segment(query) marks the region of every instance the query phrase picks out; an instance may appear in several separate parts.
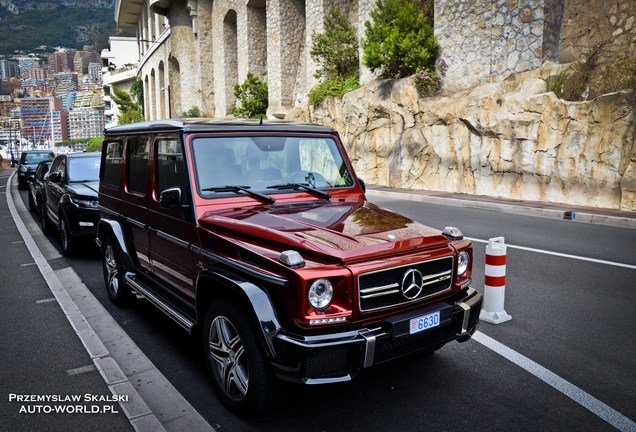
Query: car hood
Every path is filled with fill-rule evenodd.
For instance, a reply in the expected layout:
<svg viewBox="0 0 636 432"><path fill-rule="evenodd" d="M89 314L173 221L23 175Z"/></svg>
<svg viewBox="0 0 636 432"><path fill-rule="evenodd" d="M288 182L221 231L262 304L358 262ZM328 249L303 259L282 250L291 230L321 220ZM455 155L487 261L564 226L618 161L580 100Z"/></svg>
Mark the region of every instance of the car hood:
<svg viewBox="0 0 636 432"><path fill-rule="evenodd" d="M87 182L70 182L67 186L67 190L79 196L91 197L98 198L99 182L97 181L89 181Z"/></svg>
<svg viewBox="0 0 636 432"><path fill-rule="evenodd" d="M261 243L265 241L286 249L291 249L328 259L344 262L402 253L418 249L435 248L448 245L448 240L440 231L427 227L401 215L367 202L361 203L338 202L258 207L205 212L199 221L202 228L227 233L232 237Z"/></svg>

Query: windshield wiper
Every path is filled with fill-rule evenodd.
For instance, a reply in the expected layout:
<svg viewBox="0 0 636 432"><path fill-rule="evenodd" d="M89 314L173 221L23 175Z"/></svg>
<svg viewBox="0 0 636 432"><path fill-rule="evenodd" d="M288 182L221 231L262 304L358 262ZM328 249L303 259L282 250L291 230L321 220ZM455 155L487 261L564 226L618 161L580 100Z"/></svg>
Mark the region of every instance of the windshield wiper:
<svg viewBox="0 0 636 432"><path fill-rule="evenodd" d="M218 193L227 192L231 192L238 193L243 192L251 196L253 196L265 201L273 204L276 200L272 197L267 195L256 192L250 190L251 186L233 185L227 185L225 186L211 187L202 189L202 191L208 191Z"/></svg>
<svg viewBox="0 0 636 432"><path fill-rule="evenodd" d="M294 190L302 189L313 193L316 195L325 199L330 199L331 195L328 193L310 186L308 183L284 183L286 184L281 184L269 186L266 188L271 189L281 190L288 189L296 189Z"/></svg>

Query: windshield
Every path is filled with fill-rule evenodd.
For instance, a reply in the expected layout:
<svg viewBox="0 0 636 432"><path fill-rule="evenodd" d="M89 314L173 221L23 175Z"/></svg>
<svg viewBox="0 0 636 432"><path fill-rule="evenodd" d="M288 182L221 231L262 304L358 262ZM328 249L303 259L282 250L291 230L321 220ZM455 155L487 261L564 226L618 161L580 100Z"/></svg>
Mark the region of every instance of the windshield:
<svg viewBox="0 0 636 432"><path fill-rule="evenodd" d="M69 182L97 181L99 177L100 163L101 158L99 155L94 157L74 157L69 158L70 166L68 170L68 174Z"/></svg>
<svg viewBox="0 0 636 432"><path fill-rule="evenodd" d="M23 163L30 164L38 164L39 162L52 159L52 153L24 153L24 159Z"/></svg>
<svg viewBox="0 0 636 432"><path fill-rule="evenodd" d="M199 191L205 196L220 196L217 189L226 186L240 186L254 192L262 192L268 194L287 193L291 190L306 190L291 186L302 184L315 189L347 188L353 186L352 176L348 170L337 144L331 137L265 136L217 136L213 137L197 137L193 139L194 158ZM222 191L225 196L231 192ZM288 183L291 187L283 187Z"/></svg>

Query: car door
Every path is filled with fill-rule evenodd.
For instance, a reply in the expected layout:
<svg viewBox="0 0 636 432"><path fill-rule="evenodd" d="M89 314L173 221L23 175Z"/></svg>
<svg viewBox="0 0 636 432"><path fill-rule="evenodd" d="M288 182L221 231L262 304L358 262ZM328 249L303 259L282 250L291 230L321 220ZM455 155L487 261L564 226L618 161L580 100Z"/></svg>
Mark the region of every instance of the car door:
<svg viewBox="0 0 636 432"><path fill-rule="evenodd" d="M190 308L194 303L194 255L188 245L199 243L192 208L189 178L182 144L178 135L157 136L153 146L154 162L153 160L154 180L151 198L148 202L148 225L150 232L150 257L152 264L153 274L160 280L177 291L173 293L183 307ZM171 188L180 188L181 200L180 205L171 207L161 206L160 199L161 192Z"/></svg>
<svg viewBox="0 0 636 432"><path fill-rule="evenodd" d="M59 155L53 161L50 172L47 178L45 188L46 194L45 207L48 217L57 225L59 225L58 211L61 198L65 190L64 185L67 180L67 169L68 161L67 155Z"/></svg>
<svg viewBox="0 0 636 432"><path fill-rule="evenodd" d="M124 170L124 187L121 193L121 215L126 221L128 227L134 255L142 269L147 272L151 272L149 255L147 222L148 224L147 205L150 180L150 169L149 171L151 135L128 136L125 147L126 159Z"/></svg>

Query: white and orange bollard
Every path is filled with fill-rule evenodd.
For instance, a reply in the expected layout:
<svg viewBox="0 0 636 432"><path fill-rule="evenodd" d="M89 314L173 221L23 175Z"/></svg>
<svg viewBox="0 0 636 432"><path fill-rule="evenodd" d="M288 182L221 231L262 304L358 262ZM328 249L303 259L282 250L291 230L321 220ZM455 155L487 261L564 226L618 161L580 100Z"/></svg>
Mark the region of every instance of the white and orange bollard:
<svg viewBox="0 0 636 432"><path fill-rule="evenodd" d="M495 324L499 324L511 320L511 316L507 314L504 308L506 264L506 247L504 237L490 238L486 249L485 272L485 286L483 306L480 315L480 320Z"/></svg>

